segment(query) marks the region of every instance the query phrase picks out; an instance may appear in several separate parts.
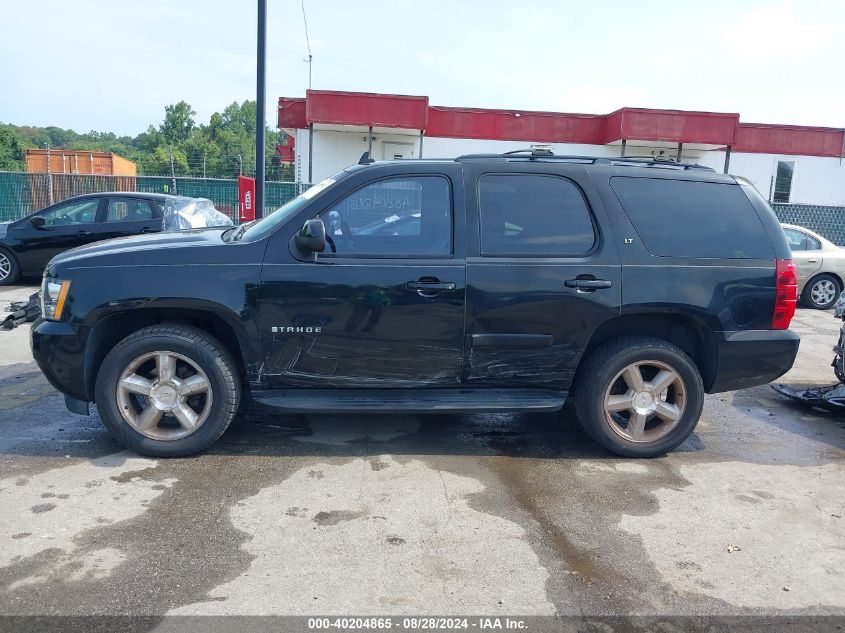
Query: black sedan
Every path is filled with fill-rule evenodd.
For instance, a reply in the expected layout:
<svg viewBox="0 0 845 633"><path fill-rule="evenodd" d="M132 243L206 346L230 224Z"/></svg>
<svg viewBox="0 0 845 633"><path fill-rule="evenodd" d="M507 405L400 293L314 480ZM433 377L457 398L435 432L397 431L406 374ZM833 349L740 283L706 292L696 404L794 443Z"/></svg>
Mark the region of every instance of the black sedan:
<svg viewBox="0 0 845 633"><path fill-rule="evenodd" d="M83 195L68 199L48 207L19 220L8 223L0 223L0 285L13 284L20 276L40 276L45 266L55 255L68 249L106 239L161 231L164 206L167 196L163 194L128 192L106 192Z"/></svg>

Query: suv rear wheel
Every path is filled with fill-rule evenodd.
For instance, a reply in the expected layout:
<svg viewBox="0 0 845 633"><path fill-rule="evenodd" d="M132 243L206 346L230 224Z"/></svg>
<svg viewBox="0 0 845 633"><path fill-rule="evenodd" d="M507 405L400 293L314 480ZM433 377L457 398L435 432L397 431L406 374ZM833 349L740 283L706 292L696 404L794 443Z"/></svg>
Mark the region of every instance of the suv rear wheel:
<svg viewBox="0 0 845 633"><path fill-rule="evenodd" d="M166 457L185 456L200 452L215 442L226 429L237 411L240 395L240 388L234 362L226 349L218 340L198 328L180 325L157 325L141 329L123 340L106 356L98 374L95 389L97 407L104 424L118 441L138 453Z"/></svg>
<svg viewBox="0 0 845 633"><path fill-rule="evenodd" d="M591 354L579 371L575 392L576 410L581 423L594 440L615 454L633 457L653 457L662 455L683 443L693 431L701 415L704 389L699 372L689 356L677 347L660 339L649 337L623 337L604 344Z"/></svg>

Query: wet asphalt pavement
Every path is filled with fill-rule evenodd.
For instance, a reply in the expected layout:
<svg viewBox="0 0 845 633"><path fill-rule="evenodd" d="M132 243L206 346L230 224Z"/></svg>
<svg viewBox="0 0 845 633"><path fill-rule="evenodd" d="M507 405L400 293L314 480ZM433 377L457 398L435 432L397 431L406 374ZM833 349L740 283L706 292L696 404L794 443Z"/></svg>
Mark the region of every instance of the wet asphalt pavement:
<svg viewBox="0 0 845 633"><path fill-rule="evenodd" d="M110 439L96 415L82 418L65 411L62 397L47 384L29 355L27 326L0 332L0 615L21 614L564 614L845 614L845 427L841 418L802 409L764 387L707 397L703 418L693 436L677 451L656 460L617 459L591 443L568 408L561 414L503 415L291 416L241 415L209 453L189 459L155 460L124 452ZM839 324L830 313L800 310L793 325L803 339L796 368L783 380L805 385L835 382L829 363ZM33 287L0 289L0 306L36 291Z"/></svg>

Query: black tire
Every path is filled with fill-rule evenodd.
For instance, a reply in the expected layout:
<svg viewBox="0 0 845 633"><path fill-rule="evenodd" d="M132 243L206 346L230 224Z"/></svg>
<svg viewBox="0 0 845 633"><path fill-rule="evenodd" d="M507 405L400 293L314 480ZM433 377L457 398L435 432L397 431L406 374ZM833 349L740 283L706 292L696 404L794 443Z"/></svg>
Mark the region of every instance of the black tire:
<svg viewBox="0 0 845 633"><path fill-rule="evenodd" d="M4 286L11 285L18 281L21 275L20 267L13 253L4 248L0 248L0 265L7 261L9 265L9 272L4 274L4 270L0 269L0 286Z"/></svg>
<svg viewBox="0 0 845 633"><path fill-rule="evenodd" d="M661 339L643 336L631 336L611 340L592 352L581 367L576 378L574 393L576 410L582 426L595 441L611 452L620 456L647 458L660 456L672 450L684 442L693 431L701 415L704 397L703 383L697 367L687 354L677 347ZM669 367L683 380L685 407L677 424L662 437L653 441L635 441L624 438L614 429L605 412L605 395L616 377L630 364L645 361L656 361ZM647 424L653 424L657 419L652 416Z"/></svg>
<svg viewBox="0 0 845 633"><path fill-rule="evenodd" d="M832 364L834 371L835 375L839 382L845 384L845 363L843 363L843 357L839 355L836 355Z"/></svg>
<svg viewBox="0 0 845 633"><path fill-rule="evenodd" d="M104 424L117 441L137 453L159 457L179 457L199 453L214 443L226 430L237 411L240 399L240 383L235 363L227 349L215 338L202 330L187 325L163 324L143 328L124 339L106 356L98 372L95 387L95 398L98 411ZM117 385L122 373L133 360L147 353L156 351L174 352L191 360L205 372L211 389L211 404L206 419L191 434L179 439L165 440L152 439L135 430L121 415L117 395Z"/></svg>
<svg viewBox="0 0 845 633"><path fill-rule="evenodd" d="M842 284L835 276L826 273L822 273L811 278L804 287L801 297L802 303L809 308L823 310L832 308L843 289ZM813 288L823 282L828 282L832 284L834 288L833 296L830 300L818 303L813 299Z"/></svg>

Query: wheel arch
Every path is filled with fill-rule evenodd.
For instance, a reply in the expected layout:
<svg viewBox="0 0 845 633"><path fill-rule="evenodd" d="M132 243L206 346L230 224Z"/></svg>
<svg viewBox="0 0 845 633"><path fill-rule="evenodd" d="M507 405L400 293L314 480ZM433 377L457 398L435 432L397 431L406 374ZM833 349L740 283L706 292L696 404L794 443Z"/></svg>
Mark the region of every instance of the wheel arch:
<svg viewBox="0 0 845 633"><path fill-rule="evenodd" d="M246 367L242 344L245 333L239 333L239 328L217 310L192 307L169 306L167 307L144 307L113 312L99 319L92 328L87 342L84 367L85 391L89 401L93 401L96 378L103 361L110 350L122 340L134 332L144 327L160 324L179 324L190 325L211 334L223 344L235 360L243 388L247 390Z"/></svg>
<svg viewBox="0 0 845 633"><path fill-rule="evenodd" d="M586 360L593 351L608 341L625 336L652 336L674 344L690 356L698 369L705 387L705 391L709 391L715 380L717 364L717 346L713 331L702 319L690 314L670 314L637 313L619 316L604 322L596 329L581 356L575 375L576 379Z"/></svg>

